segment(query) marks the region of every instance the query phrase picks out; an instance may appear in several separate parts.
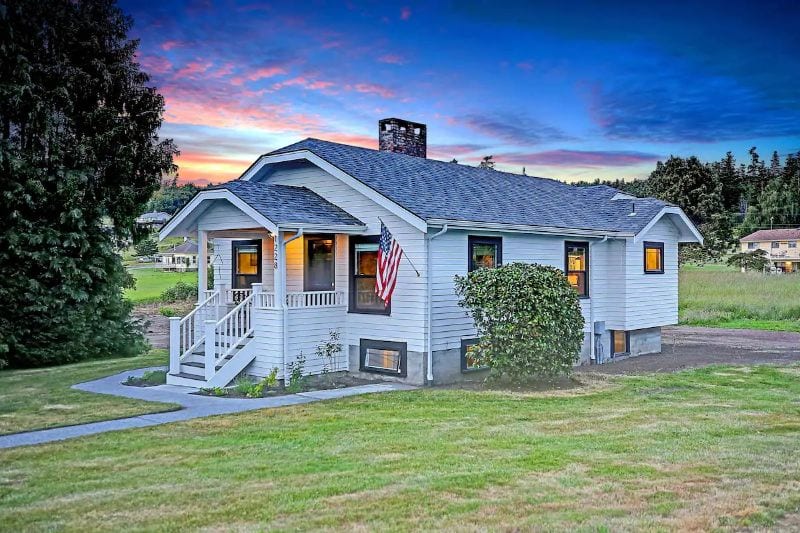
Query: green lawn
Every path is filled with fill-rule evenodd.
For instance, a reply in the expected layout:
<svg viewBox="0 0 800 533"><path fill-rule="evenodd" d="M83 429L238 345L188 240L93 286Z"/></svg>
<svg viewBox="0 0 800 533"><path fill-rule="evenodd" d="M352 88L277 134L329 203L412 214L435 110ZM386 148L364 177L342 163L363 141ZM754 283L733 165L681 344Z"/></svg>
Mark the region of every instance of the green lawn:
<svg viewBox="0 0 800 533"><path fill-rule="evenodd" d="M800 367L714 367L674 374L594 379L593 385L580 390L530 394L432 389L378 394L100 435L41 446L0 451L0 522L6 530L322 530L583 530L699 530L779 525L782 513L800 513Z"/></svg>
<svg viewBox="0 0 800 533"><path fill-rule="evenodd" d="M794 331L800 331L800 275L774 275L750 272L744 273L731 269L727 270L704 267L691 269L682 268L680 272L679 312L681 323L690 325Z"/></svg>
<svg viewBox="0 0 800 533"><path fill-rule="evenodd" d="M107 359L47 368L26 370L9 370L0 372L0 434L4 434L132 416L149 413L173 410L179 406L95 394L70 389L71 385L120 372L124 370L166 364L167 358L165 350L155 350L148 355L130 358Z"/></svg>
<svg viewBox="0 0 800 533"><path fill-rule="evenodd" d="M154 269L147 268L143 269L131 269L130 271L136 280L136 285L134 289L125 291L125 296L135 304L141 304L157 302L163 291L173 286L179 281L193 285L197 285L197 272L166 272L159 269Z"/></svg>

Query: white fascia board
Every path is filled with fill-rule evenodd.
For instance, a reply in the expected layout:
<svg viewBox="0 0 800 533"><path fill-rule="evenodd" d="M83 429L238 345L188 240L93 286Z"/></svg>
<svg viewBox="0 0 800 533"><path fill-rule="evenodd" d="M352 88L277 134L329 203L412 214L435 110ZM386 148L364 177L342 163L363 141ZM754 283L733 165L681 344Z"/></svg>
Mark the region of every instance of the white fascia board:
<svg viewBox="0 0 800 533"><path fill-rule="evenodd" d="M277 232L277 225L262 215L234 194L226 189L217 189L208 191L201 191L164 226L159 232L159 241L166 238L205 201L223 199L228 201L271 232Z"/></svg>
<svg viewBox="0 0 800 533"><path fill-rule="evenodd" d="M342 170L307 149L284 153L262 156L239 178L244 181L248 181L262 168L268 164L300 160L304 159L321 168L355 190L410 224L417 229L423 232L427 232L427 225L424 220Z"/></svg>
<svg viewBox="0 0 800 533"><path fill-rule="evenodd" d="M678 242L685 243L696 243L703 244L704 238L697 228L686 215L681 208L674 206L666 206L639 232L635 235L634 242L637 243L641 242L652 227L662 218L667 215L675 215L681 221L692 237L690 238L683 238L679 237Z"/></svg>
<svg viewBox="0 0 800 533"><path fill-rule="evenodd" d="M607 236L610 238L618 238L633 237L633 233L628 232L593 230L574 228L565 228L515 224L509 224L465 221L442 219L432 219L428 221L430 227L440 227L447 225L449 229L462 229L478 231L489 231L552 235L571 236L590 237L601 238Z"/></svg>
<svg viewBox="0 0 800 533"><path fill-rule="evenodd" d="M279 226L280 230L286 230L291 231L303 229L305 233L313 232L322 233L358 234L362 234L367 230L367 226L363 225L358 226L346 225L304 224L306 223L286 223Z"/></svg>

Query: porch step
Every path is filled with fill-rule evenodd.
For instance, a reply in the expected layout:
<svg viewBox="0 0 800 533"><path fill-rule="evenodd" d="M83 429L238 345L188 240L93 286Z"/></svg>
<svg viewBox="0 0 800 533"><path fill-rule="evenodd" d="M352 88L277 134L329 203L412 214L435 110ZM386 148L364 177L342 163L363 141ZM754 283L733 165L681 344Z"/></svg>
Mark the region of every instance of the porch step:
<svg viewBox="0 0 800 533"><path fill-rule="evenodd" d="M170 374L171 376L180 377L178 378L188 379L199 382L201 383L205 381L204 377L198 375L181 372L177 373L179 374Z"/></svg>

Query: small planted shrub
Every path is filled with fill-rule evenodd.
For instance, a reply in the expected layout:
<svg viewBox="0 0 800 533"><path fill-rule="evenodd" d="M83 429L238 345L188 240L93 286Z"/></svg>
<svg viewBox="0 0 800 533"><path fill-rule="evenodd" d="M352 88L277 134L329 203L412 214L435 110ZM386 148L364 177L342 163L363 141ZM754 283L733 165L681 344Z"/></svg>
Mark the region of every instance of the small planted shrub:
<svg viewBox="0 0 800 533"><path fill-rule="evenodd" d="M213 396L222 397L226 396L227 392L224 388L220 387L213 387L209 388L200 388L200 392L204 394Z"/></svg>
<svg viewBox="0 0 800 533"><path fill-rule="evenodd" d="M584 322L577 293L568 282L564 272L557 268L535 264L512 263L496 268L482 268L463 276L456 276L456 290L460 299L459 304L467 309L475 322L480 340L473 352L479 363L490 366L493 378L502 377L517 381L533 377L549 377L569 373L577 360L582 343Z"/></svg>
<svg viewBox="0 0 800 533"><path fill-rule="evenodd" d="M173 302L184 301L195 297L197 293L197 287L198 286L179 281L174 286L169 288L162 292L160 298L162 302L170 303Z"/></svg>
<svg viewBox="0 0 800 533"><path fill-rule="evenodd" d="M251 392L256 385L255 380L251 377L247 375L241 375L235 379L233 387L235 391L241 395L245 396L249 396Z"/></svg>
<svg viewBox="0 0 800 533"><path fill-rule="evenodd" d="M341 352L343 347L342 343L340 342L341 334L339 330L331 329L327 340L323 341L316 349L315 354L320 359L324 360L323 373L334 372L338 371L337 358Z"/></svg>
<svg viewBox="0 0 800 533"><path fill-rule="evenodd" d="M161 385L166 383L166 371L160 370L144 372L142 376L138 377L133 376L129 376L124 383L125 385L145 387Z"/></svg>
<svg viewBox="0 0 800 533"><path fill-rule="evenodd" d="M172 317L179 316L178 312L173 308L168 306L164 306L159 308L159 314L166 317Z"/></svg>
<svg viewBox="0 0 800 533"><path fill-rule="evenodd" d="M297 357L295 361L291 362L287 366L289 370L289 381L286 387L287 391L294 393L303 391L306 386L308 379L304 374L304 369L306 360L305 355L301 352Z"/></svg>

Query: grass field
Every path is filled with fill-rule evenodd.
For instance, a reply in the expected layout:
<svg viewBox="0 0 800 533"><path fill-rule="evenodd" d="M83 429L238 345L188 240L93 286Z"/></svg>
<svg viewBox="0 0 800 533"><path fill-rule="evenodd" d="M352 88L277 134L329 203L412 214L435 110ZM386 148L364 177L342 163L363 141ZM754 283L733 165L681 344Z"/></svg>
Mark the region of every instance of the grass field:
<svg viewBox="0 0 800 533"><path fill-rule="evenodd" d="M0 451L0 522L6 530L320 530L475 530L691 530L781 524L781 514L800 512L800 454L796 453L800 430L800 367L714 367L682 373L600 379L580 390L532 394L431 389L373 395L199 420L83 438L67 442Z"/></svg>
<svg viewBox="0 0 800 533"><path fill-rule="evenodd" d="M131 269L130 271L136 280L136 287L132 290L125 290L125 297L129 299L135 304L140 304L157 302L162 292L167 289L175 285L179 281L193 285L197 285L197 272L166 272L159 269L142 268L140 269Z"/></svg>
<svg viewBox="0 0 800 533"><path fill-rule="evenodd" d="M800 331L800 275L773 275L703 267L691 269L682 269L680 273L679 311L681 323L691 325L796 331Z"/></svg>
<svg viewBox="0 0 800 533"><path fill-rule="evenodd" d="M155 350L148 355L130 358L107 359L41 369L0 371L0 434L4 434L132 416L148 413L172 410L178 406L101 395L70 389L70 385L109 375L125 370L166 364L167 357L164 350Z"/></svg>

